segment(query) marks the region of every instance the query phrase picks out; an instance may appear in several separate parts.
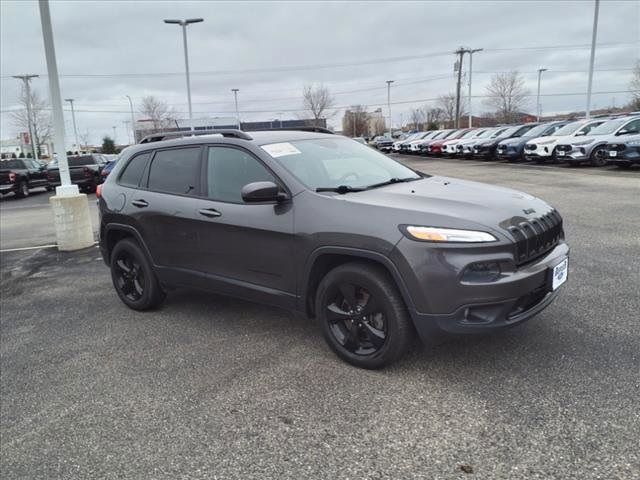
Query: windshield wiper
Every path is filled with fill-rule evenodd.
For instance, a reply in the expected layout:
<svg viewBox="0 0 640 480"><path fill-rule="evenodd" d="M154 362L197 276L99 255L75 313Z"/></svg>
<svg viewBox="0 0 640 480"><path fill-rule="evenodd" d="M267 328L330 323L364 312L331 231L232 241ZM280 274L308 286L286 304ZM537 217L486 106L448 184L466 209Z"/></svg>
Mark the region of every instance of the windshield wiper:
<svg viewBox="0 0 640 480"><path fill-rule="evenodd" d="M356 187L352 187L347 185L340 185L336 187L322 187L316 188L315 192L334 192L342 194L353 192L359 192L365 190L365 188Z"/></svg>
<svg viewBox="0 0 640 480"><path fill-rule="evenodd" d="M394 177L386 181L366 186L365 189L371 189L383 186L399 183L401 183L413 181L421 179L423 177L416 177L398 178Z"/></svg>

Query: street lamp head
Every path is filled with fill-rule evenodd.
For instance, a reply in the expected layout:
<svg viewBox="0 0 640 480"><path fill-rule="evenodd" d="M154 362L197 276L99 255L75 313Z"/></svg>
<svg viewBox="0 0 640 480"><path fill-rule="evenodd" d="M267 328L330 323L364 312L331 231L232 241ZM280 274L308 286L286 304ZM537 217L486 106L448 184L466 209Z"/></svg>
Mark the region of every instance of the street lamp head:
<svg viewBox="0 0 640 480"><path fill-rule="evenodd" d="M182 22L181 20L173 19L164 19L164 23L171 24L182 24Z"/></svg>
<svg viewBox="0 0 640 480"><path fill-rule="evenodd" d="M202 18L190 18L192 19L187 19L183 22L186 24L199 23L204 21L204 19Z"/></svg>
<svg viewBox="0 0 640 480"><path fill-rule="evenodd" d="M546 68L541 68L537 71L542 72L548 71L548 69Z"/></svg>
<svg viewBox="0 0 640 480"><path fill-rule="evenodd" d="M239 92L239 89L238 88L234 88L230 90L233 92Z"/></svg>

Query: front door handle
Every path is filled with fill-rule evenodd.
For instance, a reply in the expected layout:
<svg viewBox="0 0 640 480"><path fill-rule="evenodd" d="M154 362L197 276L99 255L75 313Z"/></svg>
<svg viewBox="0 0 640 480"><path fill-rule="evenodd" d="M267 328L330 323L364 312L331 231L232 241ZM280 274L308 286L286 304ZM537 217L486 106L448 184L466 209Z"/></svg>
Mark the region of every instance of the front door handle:
<svg viewBox="0 0 640 480"><path fill-rule="evenodd" d="M131 202L132 204L133 205L140 208L144 208L148 206L149 205L146 201L142 199L137 199L139 200L134 200Z"/></svg>
<svg viewBox="0 0 640 480"><path fill-rule="evenodd" d="M204 208L199 210L199 214L209 217L220 217L222 214L218 211L212 208Z"/></svg>

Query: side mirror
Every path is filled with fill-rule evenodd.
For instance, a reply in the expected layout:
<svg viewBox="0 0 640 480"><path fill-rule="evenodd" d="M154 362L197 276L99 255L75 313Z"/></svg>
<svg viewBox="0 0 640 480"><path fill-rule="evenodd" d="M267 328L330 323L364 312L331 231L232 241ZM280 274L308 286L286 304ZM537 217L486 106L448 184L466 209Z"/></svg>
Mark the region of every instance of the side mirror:
<svg viewBox="0 0 640 480"><path fill-rule="evenodd" d="M287 200L289 197L278 185L270 181L264 181L262 182L255 182L245 185L241 190L241 195L243 200L248 203L273 202L281 202Z"/></svg>
<svg viewBox="0 0 640 480"><path fill-rule="evenodd" d="M622 129L616 133L616 136L625 135L633 132L631 132L625 129Z"/></svg>
<svg viewBox="0 0 640 480"><path fill-rule="evenodd" d="M587 132L585 131L580 131L576 133L576 136L585 136Z"/></svg>

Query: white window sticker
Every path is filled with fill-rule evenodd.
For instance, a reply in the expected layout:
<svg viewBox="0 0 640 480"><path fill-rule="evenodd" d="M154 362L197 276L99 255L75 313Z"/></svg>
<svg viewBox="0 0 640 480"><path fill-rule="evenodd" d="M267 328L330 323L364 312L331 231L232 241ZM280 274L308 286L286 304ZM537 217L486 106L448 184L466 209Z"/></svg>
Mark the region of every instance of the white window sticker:
<svg viewBox="0 0 640 480"><path fill-rule="evenodd" d="M261 146L261 148L274 158L290 155L301 154L301 153L296 147L286 141L285 143L279 143L264 145Z"/></svg>

